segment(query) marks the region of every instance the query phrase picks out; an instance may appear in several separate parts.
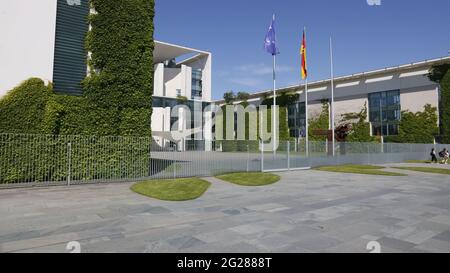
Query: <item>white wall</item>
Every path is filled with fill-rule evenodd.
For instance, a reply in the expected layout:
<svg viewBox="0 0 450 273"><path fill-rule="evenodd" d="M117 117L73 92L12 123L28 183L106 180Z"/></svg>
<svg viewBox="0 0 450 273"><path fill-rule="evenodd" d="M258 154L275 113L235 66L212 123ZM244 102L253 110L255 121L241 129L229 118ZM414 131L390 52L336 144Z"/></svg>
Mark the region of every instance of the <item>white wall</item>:
<svg viewBox="0 0 450 273"><path fill-rule="evenodd" d="M55 36L57 0L0 0L0 97L23 81L31 77L37 77L47 81L52 81L53 75L53 63Z"/></svg>
<svg viewBox="0 0 450 273"><path fill-rule="evenodd" d="M335 115L335 125L340 125L338 124L342 122L342 116L343 114L352 113L359 113L363 110L365 103L367 107L368 112L369 111L368 97L360 97L358 98L351 98L347 99L335 100L335 107L334 111ZM367 116L367 122L369 119ZM368 113L367 114L368 117Z"/></svg>
<svg viewBox="0 0 450 273"><path fill-rule="evenodd" d="M164 86L164 64L160 63L154 66L154 88L153 95L158 96L163 96Z"/></svg>
<svg viewBox="0 0 450 273"><path fill-rule="evenodd" d="M186 96L189 100L188 92L190 96L191 91L187 88L191 88L192 72L191 68L187 67L184 65L180 68L164 68L164 91L163 96L173 98L177 98L177 89L181 89L181 96Z"/></svg>
<svg viewBox="0 0 450 273"><path fill-rule="evenodd" d="M402 90L400 96L401 105L402 111L407 110L414 113L416 112L423 111L426 104L430 104L434 107L439 107L439 97L437 88L432 88L417 88L410 90Z"/></svg>

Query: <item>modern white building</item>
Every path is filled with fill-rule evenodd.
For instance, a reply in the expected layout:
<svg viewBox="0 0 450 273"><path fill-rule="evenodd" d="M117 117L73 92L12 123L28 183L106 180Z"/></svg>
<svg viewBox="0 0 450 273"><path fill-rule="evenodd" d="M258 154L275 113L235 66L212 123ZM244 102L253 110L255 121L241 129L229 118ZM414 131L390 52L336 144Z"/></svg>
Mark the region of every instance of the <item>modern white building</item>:
<svg viewBox="0 0 450 273"><path fill-rule="evenodd" d="M87 20L90 10L88 0L16 0L12 1L2 1L0 8L0 67L0 97L30 77L40 78L47 82L52 82L56 93L75 95L82 95L81 81L88 75L87 61L88 55L85 49L85 37L89 27ZM211 53L186 47L155 41L154 58L154 88L152 126L154 139L161 147L176 144L178 149L185 149L185 142L189 139L211 139L211 130L203 130L204 116L201 112L211 101ZM180 104L188 106L197 119L197 124L187 122L195 118L187 118L187 111L181 111L181 115L178 130L192 126L198 128L194 134L187 135L177 143L170 142L170 130L176 120L171 115L171 109Z"/></svg>
<svg viewBox="0 0 450 273"><path fill-rule="evenodd" d="M209 52L166 43L155 40L154 61L155 70L154 79L152 129L153 138L162 147L169 145L177 144L179 150L189 149L185 142L191 139L200 140L212 140L211 126L208 126L207 122L208 118L205 119L204 109L211 103L211 87L212 75L211 70L212 54ZM170 130L175 130L182 131L183 139L175 142L171 141ZM173 109L178 105L184 105L186 108L178 110L177 117L173 115ZM185 133L186 129L192 128L197 129L191 134ZM186 114L189 107L190 117ZM178 127L173 125L178 121ZM204 147L206 150L210 147Z"/></svg>
<svg viewBox="0 0 450 273"><path fill-rule="evenodd" d="M373 135L389 136L398 134L402 111L418 112L424 110L424 106L428 104L439 109L440 95L440 88L438 84L429 80L428 76L430 68L435 65L450 63L450 56L401 65L334 78L335 110L335 125L339 125L342 120L342 115L348 113L359 113L366 104L368 111L367 121L371 123L371 131ZM298 85L277 89L277 94L282 95L283 93L292 94L296 93L300 95L297 102L293 101L288 107L288 120L291 137L302 137L305 133L305 85ZM308 113L310 119L316 117L321 113L323 102L327 103L330 110L331 92L331 79L327 79L308 83ZM271 104L272 90L261 91L250 95L249 103L258 106L268 99ZM216 102L223 105L223 100ZM235 104L241 103L238 100Z"/></svg>

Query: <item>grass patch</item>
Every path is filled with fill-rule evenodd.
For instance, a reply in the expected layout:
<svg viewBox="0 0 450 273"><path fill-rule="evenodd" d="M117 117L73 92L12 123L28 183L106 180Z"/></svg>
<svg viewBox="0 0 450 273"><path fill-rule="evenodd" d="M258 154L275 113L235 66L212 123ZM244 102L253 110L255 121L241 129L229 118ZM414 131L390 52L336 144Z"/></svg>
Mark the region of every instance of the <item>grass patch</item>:
<svg viewBox="0 0 450 273"><path fill-rule="evenodd" d="M244 173L233 173L221 175L216 176L218 179L242 186L263 186L272 184L277 182L281 179L278 175L267 173L246 172Z"/></svg>
<svg viewBox="0 0 450 273"><path fill-rule="evenodd" d="M450 170L448 169L435 168L423 167L394 167L392 168L403 170L414 171L428 173L443 174L450 175Z"/></svg>
<svg viewBox="0 0 450 273"><path fill-rule="evenodd" d="M131 188L131 190L139 194L153 198L166 201L184 201L196 199L203 195L207 190L211 184L204 180L197 178L185 178L181 179L161 180L154 180L136 183Z"/></svg>
<svg viewBox="0 0 450 273"><path fill-rule="evenodd" d="M380 170L385 168L384 167L367 165L342 165L338 166L326 166L314 168L315 170L333 172L343 173L362 174L372 175L393 176L406 176L406 174L404 174L384 171Z"/></svg>
<svg viewBox="0 0 450 273"><path fill-rule="evenodd" d="M431 161L429 160L408 160L404 162L407 163L424 163L431 164Z"/></svg>

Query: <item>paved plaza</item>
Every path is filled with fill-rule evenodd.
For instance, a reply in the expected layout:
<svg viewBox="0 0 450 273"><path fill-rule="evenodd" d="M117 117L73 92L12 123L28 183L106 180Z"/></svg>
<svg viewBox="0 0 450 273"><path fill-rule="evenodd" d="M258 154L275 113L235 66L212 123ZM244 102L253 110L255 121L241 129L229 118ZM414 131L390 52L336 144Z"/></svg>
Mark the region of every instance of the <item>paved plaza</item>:
<svg viewBox="0 0 450 273"><path fill-rule="evenodd" d="M382 252L450 252L450 176L397 170L391 171L407 173L406 177L393 177L332 173L310 170L280 173L282 180L274 185L262 187L242 187L206 177L213 184L203 197L193 201L183 202L168 202L151 199L131 192L128 183L0 190L0 252L66 252L66 244L71 241L80 241L82 252L300 252L367 252L366 247L369 242L374 240L380 243ZM403 164L389 164L385 166L397 166Z"/></svg>

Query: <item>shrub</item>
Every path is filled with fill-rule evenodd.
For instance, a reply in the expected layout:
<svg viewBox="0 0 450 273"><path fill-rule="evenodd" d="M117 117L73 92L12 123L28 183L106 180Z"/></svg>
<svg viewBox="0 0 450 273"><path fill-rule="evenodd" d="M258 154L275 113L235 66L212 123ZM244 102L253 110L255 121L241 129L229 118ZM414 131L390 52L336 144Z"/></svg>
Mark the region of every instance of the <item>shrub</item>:
<svg viewBox="0 0 450 273"><path fill-rule="evenodd" d="M4 97L0 99L0 128L1 132L18 133L26 133L30 134L35 133L40 133L43 125L42 124L47 104L53 94L51 85L45 86L44 82L40 79L32 78L23 82L17 87L7 93Z"/></svg>
<svg viewBox="0 0 450 273"><path fill-rule="evenodd" d="M367 119L367 102L359 113L348 113L343 115L343 121L357 120L356 122L352 122L352 130L349 134L346 141L349 142L373 142L377 139L375 137L371 136L370 131L370 123L366 121Z"/></svg>
<svg viewBox="0 0 450 273"><path fill-rule="evenodd" d="M310 141L326 141L327 137L328 136L318 136L313 134L314 130L328 130L329 128L329 119L330 121L329 112L329 107L328 102L323 102L322 105L322 111L320 114L317 118L313 118L309 120L308 132Z"/></svg>
<svg viewBox="0 0 450 273"><path fill-rule="evenodd" d="M414 113L407 111L402 111L402 117L399 126L399 134L396 136L390 136L385 138L385 142L408 143L433 143L436 135L438 134L439 130L437 123L438 123L437 108L428 104L424 106L424 111L420 112Z"/></svg>

